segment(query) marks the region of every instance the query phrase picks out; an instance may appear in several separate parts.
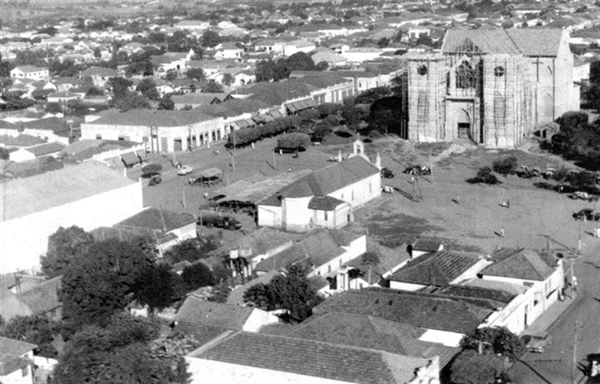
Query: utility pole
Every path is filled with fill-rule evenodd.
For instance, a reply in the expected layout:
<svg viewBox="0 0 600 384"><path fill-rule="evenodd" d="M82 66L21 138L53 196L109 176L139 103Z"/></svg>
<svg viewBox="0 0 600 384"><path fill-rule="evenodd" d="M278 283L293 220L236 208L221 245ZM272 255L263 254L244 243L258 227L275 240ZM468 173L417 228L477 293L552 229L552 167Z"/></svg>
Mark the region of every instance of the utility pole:
<svg viewBox="0 0 600 384"><path fill-rule="evenodd" d="M579 320L577 320L575 324L573 338L573 349L572 362L571 383L574 384L578 384L576 383L577 361L577 346L578 340L577 335L579 324Z"/></svg>

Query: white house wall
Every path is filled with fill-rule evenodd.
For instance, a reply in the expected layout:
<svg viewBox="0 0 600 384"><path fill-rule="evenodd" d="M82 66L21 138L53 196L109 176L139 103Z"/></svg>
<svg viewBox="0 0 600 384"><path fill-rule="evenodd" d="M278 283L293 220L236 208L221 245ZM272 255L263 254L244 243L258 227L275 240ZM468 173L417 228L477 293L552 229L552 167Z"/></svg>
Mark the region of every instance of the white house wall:
<svg viewBox="0 0 600 384"><path fill-rule="evenodd" d="M420 290L426 287L425 285L408 283L395 281L390 281L390 288L404 291L408 291L415 292Z"/></svg>
<svg viewBox="0 0 600 384"><path fill-rule="evenodd" d="M257 205L258 211L257 210L258 219L258 226L263 227L282 228L283 223L282 214L282 207L263 205Z"/></svg>
<svg viewBox="0 0 600 384"><path fill-rule="evenodd" d="M191 136L196 138L196 146L224 139L225 135L223 118L219 117L213 119L184 126L174 127L158 127L158 138L153 145L150 141L151 130L150 126L121 125L112 125L89 123L83 123L81 129L82 139L86 139L117 140L122 139L137 142L146 142L149 151L158 152L174 152L174 140L182 140L182 150L187 149L187 140ZM164 145L166 140L166 148Z"/></svg>
<svg viewBox="0 0 600 384"><path fill-rule="evenodd" d="M346 384L350 382L333 380L323 378L265 369L210 360L206 360L188 356L186 359L188 363L188 371L191 375L191 384L285 384Z"/></svg>
<svg viewBox="0 0 600 384"><path fill-rule="evenodd" d="M514 305L504 309L504 313L510 313L510 316L500 316L495 324L505 323L513 332L520 333L527 330L527 326L529 326L553 304L558 300L558 291L563 288L564 278L564 271L561 264L553 274L544 281L529 281L518 279L484 275L482 279L487 280L520 285L527 288L527 291L523 293L521 301L516 301ZM527 316L527 324L525 324L525 316ZM529 286L523 284L527 282Z"/></svg>
<svg viewBox="0 0 600 384"><path fill-rule="evenodd" d="M452 332L437 330L428 329L424 334L419 337L419 340L424 341L440 344L450 347L456 347L460 346L460 342L463 338L464 334Z"/></svg>
<svg viewBox="0 0 600 384"><path fill-rule="evenodd" d="M279 318L271 313L256 308L252 310L252 311L245 323L242 330L248 332L257 332L264 326L270 324L275 324L279 323Z"/></svg>
<svg viewBox="0 0 600 384"><path fill-rule="evenodd" d="M7 273L22 270L33 272L39 271L40 267L39 256L47 252L48 237L60 227L78 226L87 231L103 226L111 226L136 214L143 210L142 187L141 182L120 188L29 215L11 220L0 222L0 273Z"/></svg>
<svg viewBox="0 0 600 384"><path fill-rule="evenodd" d="M348 202L353 208L357 208L378 197L381 195L381 179L380 174L376 173L369 177L331 193L328 196L336 198L340 200Z"/></svg>

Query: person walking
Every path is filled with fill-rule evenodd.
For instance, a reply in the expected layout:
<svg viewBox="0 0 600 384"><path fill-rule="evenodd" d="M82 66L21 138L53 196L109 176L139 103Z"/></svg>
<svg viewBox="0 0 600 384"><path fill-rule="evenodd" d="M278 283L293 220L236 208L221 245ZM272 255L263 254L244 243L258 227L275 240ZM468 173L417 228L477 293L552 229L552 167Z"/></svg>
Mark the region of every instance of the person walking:
<svg viewBox="0 0 600 384"><path fill-rule="evenodd" d="M501 237L505 237L505 231L503 227L500 229L500 235Z"/></svg>

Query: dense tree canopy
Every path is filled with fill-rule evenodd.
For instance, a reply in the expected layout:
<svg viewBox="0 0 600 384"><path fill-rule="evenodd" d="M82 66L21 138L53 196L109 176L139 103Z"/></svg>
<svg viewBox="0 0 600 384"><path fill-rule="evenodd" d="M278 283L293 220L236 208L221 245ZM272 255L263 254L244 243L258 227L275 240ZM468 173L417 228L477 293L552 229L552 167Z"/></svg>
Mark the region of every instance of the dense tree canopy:
<svg viewBox="0 0 600 384"><path fill-rule="evenodd" d="M32 316L17 316L13 318L4 326L0 326L0 329L3 329L2 335L9 338L25 341L34 344L38 346L38 354L43 357L56 358L57 352L52 343L59 330L60 325L51 321L48 317L44 316L30 315Z"/></svg>
<svg viewBox="0 0 600 384"><path fill-rule="evenodd" d="M72 261L80 257L85 254L94 241L93 237L90 233L86 232L81 228L76 226L72 226L67 228L60 227L54 234L50 235L48 242L48 250L46 254L41 257L41 262L42 272L50 278L61 275Z"/></svg>
<svg viewBox="0 0 600 384"><path fill-rule="evenodd" d="M105 325L114 313L124 308L130 300L129 295L133 293L134 287L151 261L146 254L137 244L110 239L92 244L83 257L74 259L65 270L62 280L62 287L59 293L59 298L63 304L63 318L65 325L64 329L67 335L87 325Z"/></svg>
<svg viewBox="0 0 600 384"><path fill-rule="evenodd" d="M165 383L174 384L187 384L189 377L183 359L184 352L178 353L172 353L162 341L158 340L160 325L154 321L141 318L135 318L126 313L121 313L112 317L105 328L94 326L87 326L73 336L66 345L64 353L54 371L53 383L64 384L78 384L82 383L99 384L123 384L136 383L161 384Z"/></svg>
<svg viewBox="0 0 600 384"><path fill-rule="evenodd" d="M251 287L244 293L244 301L263 309L268 310L283 309L287 310L287 315L283 317L291 322L300 322L309 317L312 313L312 308L322 301L308 281L306 274L306 270L299 266L291 266L287 274L275 276L268 284L258 284Z"/></svg>

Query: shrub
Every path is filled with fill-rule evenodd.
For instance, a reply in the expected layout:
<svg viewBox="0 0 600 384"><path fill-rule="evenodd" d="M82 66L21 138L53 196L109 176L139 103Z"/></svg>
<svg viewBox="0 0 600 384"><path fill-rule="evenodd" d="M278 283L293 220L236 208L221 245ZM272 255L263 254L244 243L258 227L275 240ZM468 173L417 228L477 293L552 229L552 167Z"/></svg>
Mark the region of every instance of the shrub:
<svg viewBox="0 0 600 384"><path fill-rule="evenodd" d="M277 143L277 147L284 149L296 149L307 148L310 144L311 141L309 135L302 133L290 133L292 134L287 134L278 138Z"/></svg>
<svg viewBox="0 0 600 384"><path fill-rule="evenodd" d="M156 163L152 163L142 167L141 171L142 173L142 177L145 177L146 175L150 175L150 176L161 172L163 168L161 164Z"/></svg>
<svg viewBox="0 0 600 384"><path fill-rule="evenodd" d="M182 273L182 277L188 291L192 291L205 286L214 285L214 278L213 274L208 266L201 262L198 262L186 268L185 267Z"/></svg>
<svg viewBox="0 0 600 384"><path fill-rule="evenodd" d="M474 184L481 183L493 185L500 184L500 182L497 177L493 174L492 170L488 165L479 169L477 173L476 177L465 180L469 183Z"/></svg>
<svg viewBox="0 0 600 384"><path fill-rule="evenodd" d="M320 112L321 118L324 118L331 115L337 114L343 108L343 104L329 103L324 103L317 106L316 110Z"/></svg>

